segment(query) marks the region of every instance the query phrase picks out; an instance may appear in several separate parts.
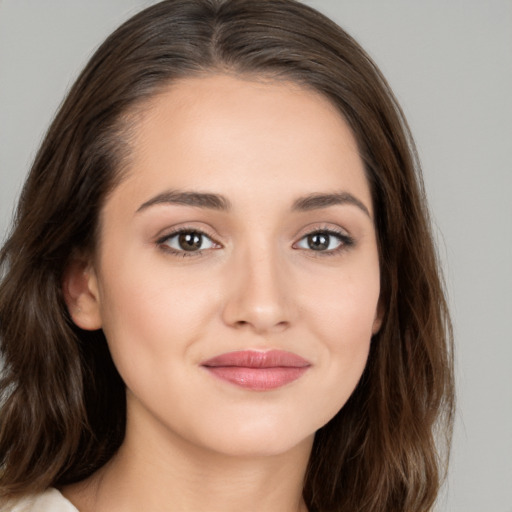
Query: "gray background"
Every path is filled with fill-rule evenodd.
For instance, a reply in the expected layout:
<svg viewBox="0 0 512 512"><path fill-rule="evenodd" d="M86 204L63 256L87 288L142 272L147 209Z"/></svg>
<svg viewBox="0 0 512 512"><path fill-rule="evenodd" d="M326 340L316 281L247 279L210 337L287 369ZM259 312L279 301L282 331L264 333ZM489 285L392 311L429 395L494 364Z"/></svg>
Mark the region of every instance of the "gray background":
<svg viewBox="0 0 512 512"><path fill-rule="evenodd" d="M512 512L512 156L512 0L385 0L312 0L307 2L330 16L357 38L381 67L404 108L419 147L454 319L457 351L458 409L452 461L448 483L438 510L454 512ZM94 49L111 30L130 15L153 2L138 0L0 0L0 236L4 236L25 174L49 122L71 83Z"/></svg>

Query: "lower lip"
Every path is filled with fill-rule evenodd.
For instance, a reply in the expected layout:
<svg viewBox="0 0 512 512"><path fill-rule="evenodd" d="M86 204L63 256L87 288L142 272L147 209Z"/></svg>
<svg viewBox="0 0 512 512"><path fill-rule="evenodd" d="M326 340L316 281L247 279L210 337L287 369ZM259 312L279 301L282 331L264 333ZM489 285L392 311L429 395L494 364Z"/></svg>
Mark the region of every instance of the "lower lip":
<svg viewBox="0 0 512 512"><path fill-rule="evenodd" d="M232 366L217 366L213 367L204 367L215 376L223 380L227 381L240 387L257 391L264 391L279 388L300 378L306 371L309 367L283 367L255 368Z"/></svg>

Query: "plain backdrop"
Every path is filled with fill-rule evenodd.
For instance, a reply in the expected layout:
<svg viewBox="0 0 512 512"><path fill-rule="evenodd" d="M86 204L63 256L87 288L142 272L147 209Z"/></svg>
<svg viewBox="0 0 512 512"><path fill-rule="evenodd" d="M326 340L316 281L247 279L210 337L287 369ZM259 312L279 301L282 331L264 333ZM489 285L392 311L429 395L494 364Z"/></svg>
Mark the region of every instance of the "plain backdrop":
<svg viewBox="0 0 512 512"><path fill-rule="evenodd" d="M512 0L311 0L307 3L326 13L352 34L376 61L388 79L406 113L418 145L448 289L455 328L458 392L458 411L449 481L438 507L443 512L512 512L512 115ZM5 236L20 187L44 133L68 88L95 48L122 21L153 1L133 0L0 0L0 237Z"/></svg>

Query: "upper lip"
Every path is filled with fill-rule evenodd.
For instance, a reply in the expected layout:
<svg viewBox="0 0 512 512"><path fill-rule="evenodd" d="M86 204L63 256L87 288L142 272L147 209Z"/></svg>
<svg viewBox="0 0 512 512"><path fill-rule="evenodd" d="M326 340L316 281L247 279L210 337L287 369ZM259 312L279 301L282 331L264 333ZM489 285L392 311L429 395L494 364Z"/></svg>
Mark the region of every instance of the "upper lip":
<svg viewBox="0 0 512 512"><path fill-rule="evenodd" d="M251 350L245 350L243 351L237 351L221 354L205 361L201 363L201 366L210 367L230 367L263 368L289 367L298 368L311 366L309 362L303 358L293 353L280 350L259 351Z"/></svg>

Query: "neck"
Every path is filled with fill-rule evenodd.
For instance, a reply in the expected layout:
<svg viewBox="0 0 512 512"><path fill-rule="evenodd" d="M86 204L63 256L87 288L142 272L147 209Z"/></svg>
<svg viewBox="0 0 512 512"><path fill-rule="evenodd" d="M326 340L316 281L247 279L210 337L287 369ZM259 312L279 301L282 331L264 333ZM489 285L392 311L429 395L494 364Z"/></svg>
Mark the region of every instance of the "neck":
<svg viewBox="0 0 512 512"><path fill-rule="evenodd" d="M162 428L149 428L128 420L125 440L117 454L101 469L86 480L63 489L63 493L82 512L129 512L142 510L164 512L232 512L243 510L249 512L307 512L302 496L302 487L313 439L308 439L284 453L274 454L227 455L194 445Z"/></svg>

